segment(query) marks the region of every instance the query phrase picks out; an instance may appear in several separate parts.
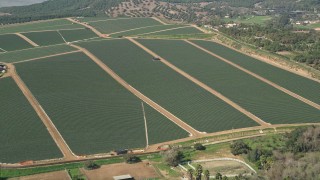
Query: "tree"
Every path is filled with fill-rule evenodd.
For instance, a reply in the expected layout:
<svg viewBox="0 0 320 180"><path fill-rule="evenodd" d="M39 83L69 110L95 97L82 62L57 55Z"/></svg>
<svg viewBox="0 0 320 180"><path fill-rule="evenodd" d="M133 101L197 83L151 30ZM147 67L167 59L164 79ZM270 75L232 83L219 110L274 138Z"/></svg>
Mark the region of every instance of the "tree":
<svg viewBox="0 0 320 180"><path fill-rule="evenodd" d="M93 161L87 161L83 164L85 165L85 169L91 170L100 168L100 166Z"/></svg>
<svg viewBox="0 0 320 180"><path fill-rule="evenodd" d="M206 149L205 146L204 147L201 143L197 143L194 145L194 149L199 150L205 150Z"/></svg>
<svg viewBox="0 0 320 180"><path fill-rule="evenodd" d="M210 172L207 170L205 170L204 173L205 180L209 180L210 178Z"/></svg>
<svg viewBox="0 0 320 180"><path fill-rule="evenodd" d="M217 172L215 176L215 179L220 180L222 180L222 174L218 172Z"/></svg>
<svg viewBox="0 0 320 180"><path fill-rule="evenodd" d="M196 168L196 170L195 174L196 180L201 180L203 170L202 166L198 164Z"/></svg>
<svg viewBox="0 0 320 180"><path fill-rule="evenodd" d="M189 170L188 168L188 178L189 180L193 180L193 178L194 170L190 168Z"/></svg>
<svg viewBox="0 0 320 180"><path fill-rule="evenodd" d="M124 158L126 162L126 163L131 164L139 162L141 162L140 158L132 154L128 154L124 156Z"/></svg>
<svg viewBox="0 0 320 180"><path fill-rule="evenodd" d="M161 154L164 160L167 164L167 165L176 167L182 160L183 158L184 157L182 152L177 148L173 148L166 151L162 152L161 153Z"/></svg>
<svg viewBox="0 0 320 180"><path fill-rule="evenodd" d="M238 141L234 142L234 143L230 145L231 151L231 152L233 155L246 154L248 153L250 149L247 144L246 144L242 141Z"/></svg>

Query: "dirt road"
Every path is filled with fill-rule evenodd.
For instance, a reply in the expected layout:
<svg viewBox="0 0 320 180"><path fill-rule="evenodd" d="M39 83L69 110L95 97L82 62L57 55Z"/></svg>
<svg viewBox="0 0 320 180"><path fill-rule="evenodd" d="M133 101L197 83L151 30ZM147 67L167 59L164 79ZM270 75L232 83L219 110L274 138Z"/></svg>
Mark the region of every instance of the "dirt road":
<svg viewBox="0 0 320 180"><path fill-rule="evenodd" d="M40 46L34 42L33 41L22 34L20 33L15 33L15 34L23 39L33 46L36 47Z"/></svg>
<svg viewBox="0 0 320 180"><path fill-rule="evenodd" d="M217 97L225 102L231 106L236 109L250 118L255 121L262 126L269 126L270 124L265 122L261 119L256 116L250 112L246 110L223 95L217 91L211 88L205 84L188 74L175 66L168 61L163 58L161 58L161 62L163 63L186 78L190 80L201 87ZM147 52L154 57L161 57L155 53L138 42L131 38L126 38Z"/></svg>
<svg viewBox="0 0 320 180"><path fill-rule="evenodd" d="M28 88L24 83L17 73L16 74L15 68L13 65L9 64L9 68L11 71L11 76L25 96L40 118L46 127L52 137L63 154L65 160L74 160L78 159L73 153L66 143L65 141L48 116L36 99Z"/></svg>
<svg viewBox="0 0 320 180"><path fill-rule="evenodd" d="M120 77L111 69L99 59L86 49L73 44L70 44L70 46L74 47L80 50L96 63L99 66L120 84L140 99L146 103L165 116L183 129L190 133L191 136L198 137L201 133L190 126L180 119L150 99L137 90Z"/></svg>
<svg viewBox="0 0 320 180"><path fill-rule="evenodd" d="M168 24L162 21L156 17L153 17L151 18L159 22L164 25L166 25Z"/></svg>
<svg viewBox="0 0 320 180"><path fill-rule="evenodd" d="M71 18L65 18L68 20L74 23L76 23L86 27L93 31L95 34L102 38L106 38L108 36L104 34L103 34L93 27L83 22L77 21Z"/></svg>
<svg viewBox="0 0 320 180"><path fill-rule="evenodd" d="M219 59L224 62L229 64L238 69L252 76L277 89L299 100L315 108L320 110L320 105L309 100L289 90L284 88L277 84L270 81L240 66L220 56L215 54L200 46L194 43L187 40L184 41L203 51Z"/></svg>

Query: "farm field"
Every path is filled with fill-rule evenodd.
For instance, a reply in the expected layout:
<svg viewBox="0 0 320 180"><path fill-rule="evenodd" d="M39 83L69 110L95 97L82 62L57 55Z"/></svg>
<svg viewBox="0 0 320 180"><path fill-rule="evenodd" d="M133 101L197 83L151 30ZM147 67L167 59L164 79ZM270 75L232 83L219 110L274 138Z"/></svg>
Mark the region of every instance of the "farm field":
<svg viewBox="0 0 320 180"><path fill-rule="evenodd" d="M100 21L94 22L90 22L89 24L94 27L99 31L106 34L122 31L132 29L150 26L162 25L161 23L151 18L137 18L121 19L120 17L120 19Z"/></svg>
<svg viewBox="0 0 320 180"><path fill-rule="evenodd" d="M63 19L57 19L55 20L43 21L39 21L21 24L17 24L5 26L0 26L0 34L8 34L20 32L26 32L39 31L54 30L69 29L73 29L82 28L84 27L78 24L74 24L71 22L67 20Z"/></svg>
<svg viewBox="0 0 320 180"><path fill-rule="evenodd" d="M108 40L93 42L87 42L79 43L79 45L87 49L98 57L108 66L132 86L142 93L179 118L199 131L212 132L244 127L257 126L255 122L239 112L224 102L177 73L160 62L153 61L151 56L128 40L123 39L119 40Z"/></svg>
<svg viewBox="0 0 320 180"><path fill-rule="evenodd" d="M170 30L159 32L144 34L148 36L149 35L177 35L194 34L200 34L204 33L199 30L193 27L186 27L182 28ZM141 35L143 35L142 33Z"/></svg>
<svg viewBox="0 0 320 180"><path fill-rule="evenodd" d="M320 83L314 81L306 78L287 71L273 66L233 50L225 47L225 46L213 42L207 41L192 41L195 43L222 57L223 57L245 68L261 76L274 82L283 87L304 97L316 103L320 104L320 88Z"/></svg>
<svg viewBox="0 0 320 180"><path fill-rule="evenodd" d="M30 48L34 47L20 37L14 34L8 34L6 35L0 35L0 48L5 51L11 51L23 49Z"/></svg>
<svg viewBox="0 0 320 180"><path fill-rule="evenodd" d="M75 50L74 48L64 44L60 45L51 46L41 47L37 47L29 49L15 51L11 52L1 53L0 56L0 62L14 63L35 58L40 58L40 57L52 55L62 53L70 52Z"/></svg>
<svg viewBox="0 0 320 180"><path fill-rule="evenodd" d="M247 110L251 112L263 120L269 123L276 124L319 122L320 111L292 97L257 79L206 53L181 40L147 40L139 39L138 41L172 63L176 66L192 76L216 90Z"/></svg>
<svg viewBox="0 0 320 180"><path fill-rule="evenodd" d="M66 41L69 42L81 40L93 38L97 37L97 35L90 30L88 29L79 29L77 30L61 30L59 31Z"/></svg>
<svg viewBox="0 0 320 180"><path fill-rule="evenodd" d="M151 33L157 31L167 30L172 28L185 27L185 25L155 25L157 26L152 26L139 28L132 30L130 30L123 32L112 34L109 36L113 37L124 36L137 35L147 33Z"/></svg>
<svg viewBox="0 0 320 180"><path fill-rule="evenodd" d="M43 32L37 32L23 33L23 35L24 35L34 42L40 46L46 46L50 45L59 44L65 43L63 39L59 33L58 31L47 31Z"/></svg>
<svg viewBox="0 0 320 180"><path fill-rule="evenodd" d="M105 16L102 16L98 17L87 17L75 18L78 20L82 22L90 22L103 21L110 20L125 19L130 19L133 17L124 17L112 18Z"/></svg>
<svg viewBox="0 0 320 180"><path fill-rule="evenodd" d="M132 148L142 148L146 146L146 142L145 129L141 101L114 80L86 56L81 53L73 54L22 63L16 65L17 70L21 77L47 113L68 144L75 154L80 155L102 153L117 149ZM154 143L169 139L168 136L173 139L180 138L182 134L185 135L183 131L171 126L177 126L172 123L162 123L156 121L164 121L163 117L157 114L156 110L151 110L146 106L146 115L152 130L152 124L159 125L162 130L161 124L166 125L177 131L174 132L168 132L162 140L162 133L155 136L150 132Z"/></svg>
<svg viewBox="0 0 320 180"><path fill-rule="evenodd" d="M11 78L0 79L0 93L1 91L0 101L2 105L0 109L0 142L1 146L0 151L0 163L12 163L30 160L36 160L58 158L62 157L62 155L46 128L18 87ZM17 108L20 111L17 113Z"/></svg>

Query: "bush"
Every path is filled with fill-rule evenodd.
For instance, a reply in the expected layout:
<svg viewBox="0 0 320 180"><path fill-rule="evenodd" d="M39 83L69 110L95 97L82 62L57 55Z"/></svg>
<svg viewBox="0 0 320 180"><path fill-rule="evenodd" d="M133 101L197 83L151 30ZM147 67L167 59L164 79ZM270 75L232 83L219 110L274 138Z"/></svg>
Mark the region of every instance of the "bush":
<svg viewBox="0 0 320 180"><path fill-rule="evenodd" d="M238 141L234 142L234 143L230 145L231 151L232 154L235 155L246 154L248 153L250 149L248 145L242 141Z"/></svg>
<svg viewBox="0 0 320 180"><path fill-rule="evenodd" d="M86 161L85 164L85 169L90 170L97 169L101 167L93 161Z"/></svg>
<svg viewBox="0 0 320 180"><path fill-rule="evenodd" d="M184 156L182 152L177 148L173 148L166 151L162 152L161 151L161 155L163 156L163 158L167 165L171 166L175 166L174 167L178 165L182 160Z"/></svg>
<svg viewBox="0 0 320 180"><path fill-rule="evenodd" d="M207 148L200 143L197 143L194 145L194 149L199 150L204 150Z"/></svg>
<svg viewBox="0 0 320 180"><path fill-rule="evenodd" d="M131 164L139 162L141 162L141 159L138 157L132 154L128 154L124 156L124 158L126 162L126 163Z"/></svg>

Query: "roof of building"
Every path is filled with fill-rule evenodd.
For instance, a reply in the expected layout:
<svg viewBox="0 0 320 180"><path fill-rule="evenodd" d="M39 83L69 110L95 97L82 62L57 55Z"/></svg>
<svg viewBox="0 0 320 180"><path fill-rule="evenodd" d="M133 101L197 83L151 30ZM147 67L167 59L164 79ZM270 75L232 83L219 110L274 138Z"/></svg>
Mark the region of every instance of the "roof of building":
<svg viewBox="0 0 320 180"><path fill-rule="evenodd" d="M113 176L113 179L116 180L123 180L132 179L134 178L130 175L129 174L125 175Z"/></svg>

